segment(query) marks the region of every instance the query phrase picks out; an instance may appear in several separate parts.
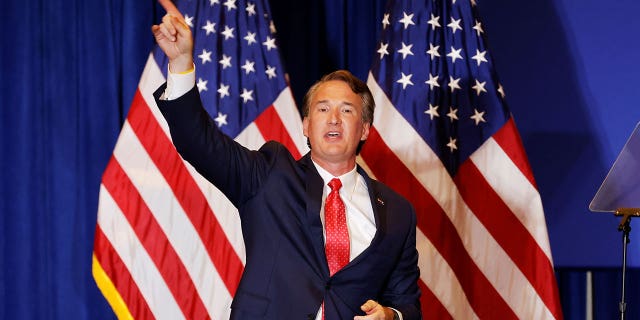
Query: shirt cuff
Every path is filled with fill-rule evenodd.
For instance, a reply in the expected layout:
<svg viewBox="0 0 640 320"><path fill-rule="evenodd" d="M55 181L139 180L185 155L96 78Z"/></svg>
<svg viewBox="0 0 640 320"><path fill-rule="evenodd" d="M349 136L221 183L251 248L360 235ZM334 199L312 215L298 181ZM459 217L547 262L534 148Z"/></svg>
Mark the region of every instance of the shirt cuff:
<svg viewBox="0 0 640 320"><path fill-rule="evenodd" d="M195 65L190 71L181 73L172 73L169 67L167 65L167 86L164 93L161 97L161 99L166 100L173 100L180 97L192 89L195 85Z"/></svg>
<svg viewBox="0 0 640 320"><path fill-rule="evenodd" d="M401 312L393 308L389 307L391 309L392 309L397 316L397 318L399 320L403 320L403 317ZM396 317L394 317L394 320L396 319Z"/></svg>

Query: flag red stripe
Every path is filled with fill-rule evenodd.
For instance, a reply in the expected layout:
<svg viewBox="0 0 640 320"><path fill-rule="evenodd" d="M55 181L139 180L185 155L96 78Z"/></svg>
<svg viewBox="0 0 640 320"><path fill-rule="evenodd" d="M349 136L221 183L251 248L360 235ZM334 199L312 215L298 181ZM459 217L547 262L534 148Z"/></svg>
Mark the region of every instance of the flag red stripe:
<svg viewBox="0 0 640 320"><path fill-rule="evenodd" d="M501 129L494 134L493 138L513 162L536 189L537 187L530 165L526 156L526 153L519 134L514 122L513 118L510 118Z"/></svg>
<svg viewBox="0 0 640 320"><path fill-rule="evenodd" d="M208 313L185 267L148 207L116 159L112 157L103 175L103 184L127 219L133 230L158 269L166 284L187 319L210 319Z"/></svg>
<svg viewBox="0 0 640 320"><path fill-rule="evenodd" d="M127 306L130 313L135 319L146 320L153 320L155 318L129 271L102 231L99 225L96 228L94 243L94 253L102 268L113 284Z"/></svg>
<svg viewBox="0 0 640 320"><path fill-rule="evenodd" d="M441 320L454 319L447 310L429 288L421 281L418 282L422 293L420 299L423 313L423 317L430 319L437 319ZM431 272L433 271L427 270L423 270L420 272Z"/></svg>
<svg viewBox="0 0 640 320"><path fill-rule="evenodd" d="M137 90L129 113L128 120L133 130L154 163L171 187L177 200L192 223L207 250L209 256L230 294L234 295L244 268L243 264L228 240L225 233L212 210L209 206L205 197L199 188L169 139L159 125L143 98L139 90Z"/></svg>
<svg viewBox="0 0 640 320"><path fill-rule="evenodd" d="M515 314L498 293L493 286L479 269L467 252L455 228L447 216L428 192L383 141L375 128L371 128L367 142L362 150L362 156L376 177L387 185L407 198L415 206L418 219L418 227L430 240L448 263L458 279L473 309L480 318L518 319ZM425 314L429 314L429 309L423 306Z"/></svg>
<svg viewBox="0 0 640 320"><path fill-rule="evenodd" d="M543 301L552 312L556 318L559 318L554 292L553 288L548 286L549 280L554 278L553 267L542 249L528 231L504 203L499 196L491 187L474 164L470 161L466 161L460 168L454 180L462 197L468 206L510 257L529 281Z"/></svg>
<svg viewBox="0 0 640 320"><path fill-rule="evenodd" d="M291 137L287 132L286 128L273 105L268 108L257 117L254 122L266 141L273 140L278 141L288 148L295 159L300 159L301 155Z"/></svg>

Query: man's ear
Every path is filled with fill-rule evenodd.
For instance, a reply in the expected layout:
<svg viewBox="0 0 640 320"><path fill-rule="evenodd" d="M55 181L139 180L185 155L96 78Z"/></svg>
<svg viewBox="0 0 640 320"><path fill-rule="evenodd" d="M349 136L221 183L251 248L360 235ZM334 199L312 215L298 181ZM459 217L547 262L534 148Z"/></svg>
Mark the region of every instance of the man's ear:
<svg viewBox="0 0 640 320"><path fill-rule="evenodd" d="M306 137L308 137L308 131L309 121L308 117L304 117L303 120L303 135Z"/></svg>
<svg viewBox="0 0 640 320"><path fill-rule="evenodd" d="M371 124L367 122L363 124L363 130L362 135L360 140L363 141L367 139L368 137Z"/></svg>

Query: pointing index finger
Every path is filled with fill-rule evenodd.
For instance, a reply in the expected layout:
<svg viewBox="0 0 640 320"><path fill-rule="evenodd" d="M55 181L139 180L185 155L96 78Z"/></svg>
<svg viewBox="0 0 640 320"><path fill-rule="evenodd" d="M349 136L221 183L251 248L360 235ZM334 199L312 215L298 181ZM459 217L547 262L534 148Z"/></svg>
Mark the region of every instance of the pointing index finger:
<svg viewBox="0 0 640 320"><path fill-rule="evenodd" d="M168 13L172 15L180 18L180 20L184 20L183 16L182 15L176 7L171 0L158 0L158 1L166 11Z"/></svg>

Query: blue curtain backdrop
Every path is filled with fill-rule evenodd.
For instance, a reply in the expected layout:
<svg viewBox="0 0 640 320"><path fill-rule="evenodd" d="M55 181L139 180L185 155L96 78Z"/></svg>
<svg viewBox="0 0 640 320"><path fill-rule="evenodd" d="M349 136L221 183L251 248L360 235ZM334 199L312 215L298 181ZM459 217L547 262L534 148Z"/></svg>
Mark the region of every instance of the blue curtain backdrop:
<svg viewBox="0 0 640 320"><path fill-rule="evenodd" d="M115 319L91 277L91 257L101 175L112 152L148 54L154 44L149 27L164 14L155 1L13 0L3 2L1 25L3 36L0 52L0 102L1 106L0 191L0 319ZM639 69L631 54L640 50L637 35L640 25L628 12L638 12L640 4L627 0L608 8L602 17L601 1L538 1L534 3L490 0L478 1L491 49L537 180L545 207L565 318L585 319L587 272L591 274L594 318L607 319L617 317L621 278L621 236L616 230L618 221L612 216L587 213L587 205L640 116L637 106ZM385 0L316 1L274 0L271 5L280 46L296 99L300 101L306 89L325 72L345 67L364 80L373 59ZM627 286L628 318L640 319L640 274L637 250L629 249L633 267L629 270ZM632 246L640 243L631 231ZM596 26L589 18L596 18L602 22ZM603 41L590 47L591 39Z"/></svg>

